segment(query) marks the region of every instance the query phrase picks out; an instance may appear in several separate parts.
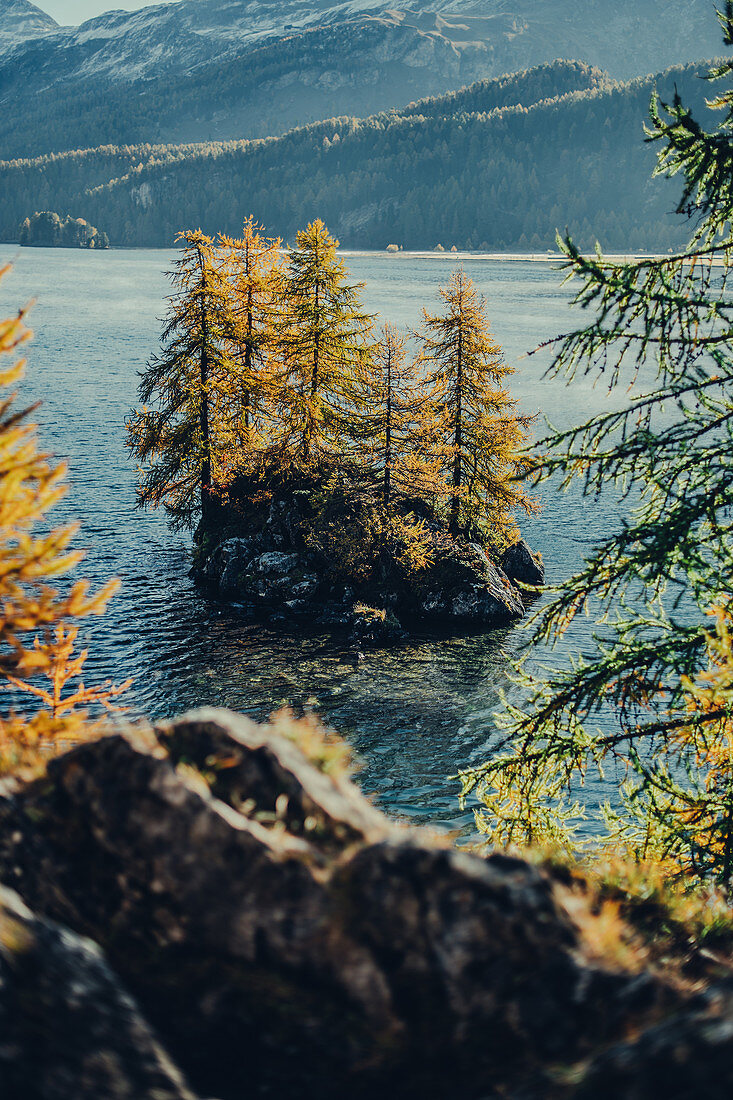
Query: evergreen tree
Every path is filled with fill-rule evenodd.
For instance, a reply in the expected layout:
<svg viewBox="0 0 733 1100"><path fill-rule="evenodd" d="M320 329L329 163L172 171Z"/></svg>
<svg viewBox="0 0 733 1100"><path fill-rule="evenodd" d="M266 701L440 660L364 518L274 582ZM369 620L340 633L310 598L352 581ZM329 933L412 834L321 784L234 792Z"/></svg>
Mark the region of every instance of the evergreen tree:
<svg viewBox="0 0 733 1100"><path fill-rule="evenodd" d="M733 251L733 90L727 89L714 103L725 114L717 129L708 133L676 95L669 105L654 99L648 140L661 144L657 174L682 174L684 185L679 211L693 219L694 234L687 249L667 257L619 264L581 254L569 238L564 243L567 270L581 282L574 301L597 314L590 324L559 339L554 374L597 373L624 398L613 409L541 442L533 471L566 485L576 477L590 498L615 484L634 505L627 522L591 554L580 571L561 584L539 617L532 643L557 643L579 611L591 611L600 625L595 651L546 680L525 676L526 704L507 711L505 736L490 762L466 775L466 791L477 788L487 807L481 823L500 842L570 838L575 807L566 805L567 790L613 761L628 778L621 806L611 815L612 835L639 857L672 857L687 873L714 874L727 881L733 869L733 771L731 751L731 580L733 573L733 307L729 285ZM727 46L733 45L733 4L728 1L722 21ZM627 385L644 369L644 391L627 396ZM712 80L731 76L733 61L712 71ZM704 625L713 610L718 626L713 634Z"/></svg>
<svg viewBox="0 0 733 1100"><path fill-rule="evenodd" d="M421 342L421 359L428 369L427 385L434 389L433 399L446 440L445 455L449 485L451 534L471 529L505 542L516 531L513 513L518 507L528 513L535 506L517 481L527 465L521 451L532 418L517 414L517 403L502 386L505 378L513 372L492 334L486 317L485 302L463 271L454 272L448 286L438 291L446 310L438 315L423 310L423 330L417 334Z"/></svg>
<svg viewBox="0 0 733 1100"><path fill-rule="evenodd" d="M332 238L319 218L297 234L296 245L290 252L282 280L283 313L280 319L279 353L282 372L280 446L294 464L307 467L338 451L349 389L356 374L371 354L372 320L363 312L358 293L362 285L349 285L344 264L336 256L338 241Z"/></svg>
<svg viewBox="0 0 733 1100"><path fill-rule="evenodd" d="M128 421L128 447L141 463L137 496L141 506L163 504L175 527L191 526L199 513L204 521L211 515L215 488L220 488L229 467L228 449L233 425L223 411L230 409L236 378L229 352L238 332L232 309L232 295L222 257L211 238L198 231L184 231L177 236L184 248L170 276L174 288L163 333L161 354L152 358L141 378L139 395L144 407L134 410Z"/></svg>
<svg viewBox="0 0 733 1100"><path fill-rule="evenodd" d="M362 456L381 476L380 496L385 507L389 508L396 498L418 498L441 497L443 490L441 460L434 406L420 373L418 359L408 359L405 340L394 325L386 324L372 356L366 359L358 371L349 406L348 433Z"/></svg>
<svg viewBox="0 0 733 1100"><path fill-rule="evenodd" d="M280 269L280 240L262 236L263 229L251 216L245 221L241 238L235 240L221 236L220 244L227 254L232 297L232 334L229 352L236 379L229 408L222 412L236 431L235 447L243 464L251 466L253 458L266 447L271 427L271 417L276 398L275 360Z"/></svg>
<svg viewBox="0 0 733 1100"><path fill-rule="evenodd" d="M0 371L0 387L6 394L0 398L0 623L0 677L19 691L38 695L46 706L29 718L12 712L0 715L0 773L38 763L51 752L58 738L70 739L81 737L87 712L77 708L95 703L107 706L111 697L125 689L107 684L87 689L80 683L61 704L58 692L51 698L35 685L37 676L48 677L61 687L79 676L87 652L72 657L77 628L63 625L91 613L101 614L118 583L111 582L92 596L85 581L76 581L62 594L49 582L69 573L84 555L69 548L77 525L49 528L46 514L64 493L65 467L38 451L34 425L28 422L29 409L15 409L16 393L7 391L21 380L25 363L21 360ZM11 354L30 336L22 311L16 317L0 321L0 356ZM0 268L0 279L10 269Z"/></svg>

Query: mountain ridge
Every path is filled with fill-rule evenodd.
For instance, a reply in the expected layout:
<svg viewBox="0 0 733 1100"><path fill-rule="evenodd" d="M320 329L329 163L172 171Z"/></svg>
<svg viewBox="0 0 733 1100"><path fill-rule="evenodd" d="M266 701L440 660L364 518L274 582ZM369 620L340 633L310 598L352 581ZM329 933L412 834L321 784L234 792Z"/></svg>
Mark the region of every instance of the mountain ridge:
<svg viewBox="0 0 733 1100"><path fill-rule="evenodd" d="M0 54L26 42L44 38L60 30L59 26L53 18L40 8L26 0L0 0Z"/></svg>
<svg viewBox="0 0 733 1100"><path fill-rule="evenodd" d="M660 250L682 244L688 229L671 215L679 188L673 181L651 181L655 153L642 139L649 99L655 85L669 98L677 87L698 113L705 111L706 86L700 78L709 65L676 67L656 76L619 84L583 63L557 62L502 79L483 81L457 92L360 119L339 117L299 128L279 137L230 142L100 147L83 151L0 163L0 184L7 199L0 213L0 235L10 240L16 224L35 209L59 209L106 226L113 244L170 246L176 231L187 225L235 234L249 212L286 239L315 215L323 218L345 247L385 247L389 242L423 250L440 242L463 249L538 250L554 246L555 229L573 226L583 247L593 247L596 232L608 248Z"/></svg>
<svg viewBox="0 0 733 1100"><path fill-rule="evenodd" d="M263 0L182 0L178 3L98 16L76 28L61 28L0 52L0 157L99 145L107 141L122 143L218 140L275 135L322 118L347 114L360 117L429 95L437 95L477 81L571 55L626 79L688 60L691 48L701 57L719 52L719 29L709 0L619 0L609 12L604 0L408 0L396 9L386 0L351 0L322 4L290 0L276 6Z"/></svg>

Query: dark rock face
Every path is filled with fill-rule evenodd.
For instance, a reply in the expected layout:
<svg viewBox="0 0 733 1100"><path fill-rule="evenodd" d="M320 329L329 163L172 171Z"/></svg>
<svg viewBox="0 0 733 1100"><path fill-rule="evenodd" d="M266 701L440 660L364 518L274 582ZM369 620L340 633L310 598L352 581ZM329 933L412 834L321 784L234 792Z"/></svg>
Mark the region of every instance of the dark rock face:
<svg viewBox="0 0 733 1100"><path fill-rule="evenodd" d="M583 1100L647 1100L651 1097L663 1097L667 1100L692 1100L696 1097L728 1097L733 1095L733 985L714 989L703 994L682 1012L647 1030L637 1039L614 1046L595 1060L586 1073L577 1094Z"/></svg>
<svg viewBox="0 0 733 1100"><path fill-rule="evenodd" d="M196 1100L180 1074L152 1034L148 1025L94 944L49 921L35 918L14 893L0 888L0 1095L6 1100L176 1100Z"/></svg>
<svg viewBox="0 0 733 1100"><path fill-rule="evenodd" d="M480 545L461 538L451 539L436 528L431 565L407 577L397 561L384 554L375 575L361 582L347 582L335 572L329 556L308 544L307 533L312 516L307 493L294 493L290 501L274 500L264 513L255 514L247 534L224 531L219 541L200 556L191 574L197 582L221 599L237 603L265 617L350 629L354 642L367 645L388 645L405 637L405 627L422 625L447 629L491 629L508 625L525 615L524 600L512 580L534 586L541 584L542 566L523 541L508 549L500 565L490 560ZM393 627L381 628L373 621L367 625L357 610L358 603L368 606ZM239 528L248 529L240 519Z"/></svg>
<svg viewBox="0 0 733 1100"><path fill-rule="evenodd" d="M0 879L13 886L36 912L96 939L200 1094L231 1100L279 1093L297 1098L401 1096L439 1100L449 1095L547 1097L560 1094L547 1069L586 1058L679 1003L679 998L657 979L604 970L585 956L582 942L549 876L518 859L468 856L387 820L337 768L328 743L311 744L309 760L292 741L292 719L264 728L225 711L199 711L153 729L127 729L54 760L44 778L0 797ZM64 1100L81 1093L43 1093Z"/></svg>
<svg viewBox="0 0 733 1100"><path fill-rule="evenodd" d="M513 581L532 587L538 587L543 585L545 581L545 574L544 565L540 556L533 553L527 543L523 539L507 548L503 555L501 563L504 573Z"/></svg>
<svg viewBox="0 0 733 1100"><path fill-rule="evenodd" d="M352 613L352 624L348 640L358 645L371 646L386 646L402 640L407 636L399 622L393 614L360 605L356 605Z"/></svg>
<svg viewBox="0 0 733 1100"><path fill-rule="evenodd" d="M522 617L525 610L519 593L502 570L490 561L483 550L475 543L446 546L437 554L435 566L416 577L414 610L418 617L427 619L434 618L451 625L462 624L504 626Z"/></svg>

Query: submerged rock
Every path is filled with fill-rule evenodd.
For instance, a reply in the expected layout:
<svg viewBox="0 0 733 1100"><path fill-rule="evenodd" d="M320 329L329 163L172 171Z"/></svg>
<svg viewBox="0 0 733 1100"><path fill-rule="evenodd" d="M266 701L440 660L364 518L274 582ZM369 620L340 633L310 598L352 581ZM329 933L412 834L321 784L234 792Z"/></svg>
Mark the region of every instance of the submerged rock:
<svg viewBox="0 0 733 1100"><path fill-rule="evenodd" d="M559 1086L552 1067L591 1059L594 1052L642 1031L681 1006L682 996L657 978L594 962L552 876L520 860L496 854L485 859L457 851L430 835L393 824L364 798L344 772L343 747L284 716L268 728L222 711L202 710L154 728L125 729L53 760L44 778L0 796L0 873L38 913L97 940L199 1092L226 1100L275 1095L323 1100L393 1096L439 1100L447 1096L543 1098L573 1093ZM52 1100L79 1096L71 1088Z"/></svg>

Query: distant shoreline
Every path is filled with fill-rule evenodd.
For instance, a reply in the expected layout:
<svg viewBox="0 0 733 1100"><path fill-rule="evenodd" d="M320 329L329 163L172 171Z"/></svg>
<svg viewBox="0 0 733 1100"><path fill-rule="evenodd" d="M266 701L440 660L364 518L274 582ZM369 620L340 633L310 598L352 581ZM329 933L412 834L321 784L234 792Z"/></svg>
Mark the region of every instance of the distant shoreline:
<svg viewBox="0 0 733 1100"><path fill-rule="evenodd" d="M548 263L563 262L566 258L561 252L529 253L481 252L463 251L452 252L447 250L442 252L427 250L402 251L395 253L375 249L369 250L344 249L339 251L339 255L346 257L370 256L381 255L397 260L401 257L444 260L449 259L469 259L473 260ZM603 259L614 262L661 259L665 257L665 253L648 253L644 252L614 253L603 253Z"/></svg>
<svg viewBox="0 0 733 1100"><path fill-rule="evenodd" d="M450 260L462 260L498 262L556 263L565 261L561 252L542 252L538 253L450 251L437 252L433 250L405 250L397 252L388 252L384 249L347 249L338 249L338 255L346 258L373 257L381 256L397 262L401 259ZM602 254L604 260L616 263L663 259L667 253L629 252L610 252ZM175 246L171 244L170 249L163 246L118 246L112 245L107 249L96 250L98 253L159 252L175 252ZM22 246L15 242L0 242L0 247L21 249L32 246ZM43 246L33 245L34 252L47 248L51 251L58 251L58 246ZM71 248L72 251L94 253L94 249Z"/></svg>

